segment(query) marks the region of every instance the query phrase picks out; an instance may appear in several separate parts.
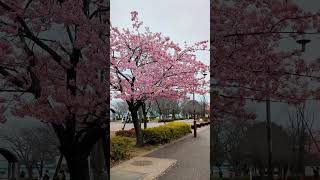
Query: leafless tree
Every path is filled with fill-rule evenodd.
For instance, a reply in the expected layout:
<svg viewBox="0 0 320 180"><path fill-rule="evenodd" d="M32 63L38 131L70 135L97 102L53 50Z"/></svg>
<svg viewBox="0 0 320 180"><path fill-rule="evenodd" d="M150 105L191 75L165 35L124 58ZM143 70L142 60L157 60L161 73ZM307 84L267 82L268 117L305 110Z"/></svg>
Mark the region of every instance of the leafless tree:
<svg viewBox="0 0 320 180"><path fill-rule="evenodd" d="M314 120L314 113L311 114L310 109L309 110L307 106L304 102L304 104L298 105L294 107L294 109L293 113L288 112L289 120L289 133L291 138L292 152L293 156L292 159L294 159L295 163L294 172L301 176L304 176L305 170L305 162L306 148L308 144L311 145L312 141L311 139L312 133L311 128L313 124Z"/></svg>
<svg viewBox="0 0 320 180"><path fill-rule="evenodd" d="M174 100L161 98L162 99L158 99L153 103L152 107L152 111L153 110L159 114L161 118L163 117L164 115L167 119L170 114L172 115L172 119L175 119L176 115L180 113L181 110L180 103L178 100Z"/></svg>
<svg viewBox="0 0 320 180"><path fill-rule="evenodd" d="M209 113L208 110L207 105L208 107L208 102L206 96L204 95L202 95L202 98L200 103L201 103L203 109L202 110L202 116L204 117L207 116L205 115Z"/></svg>
<svg viewBox="0 0 320 180"><path fill-rule="evenodd" d="M123 101L119 101L118 103L117 101L113 107L114 110L116 114L117 118L122 118L122 116L128 112L128 107L127 103Z"/></svg>
<svg viewBox="0 0 320 180"><path fill-rule="evenodd" d="M33 168L37 168L40 177L42 177L45 164L51 162L55 160L54 158L59 154L58 148L58 141L55 135L50 126L40 126L42 127L31 128L27 128L19 130L8 132L2 132L1 136L1 140L4 142L8 149L15 153L19 160L19 163L23 165L27 168L28 174L28 178L31 179L33 178Z"/></svg>
<svg viewBox="0 0 320 180"><path fill-rule="evenodd" d="M203 111L203 106L197 101L190 100L185 102L182 105L182 112L184 115L190 117L188 116L193 116L194 112L196 115L196 116L200 116Z"/></svg>

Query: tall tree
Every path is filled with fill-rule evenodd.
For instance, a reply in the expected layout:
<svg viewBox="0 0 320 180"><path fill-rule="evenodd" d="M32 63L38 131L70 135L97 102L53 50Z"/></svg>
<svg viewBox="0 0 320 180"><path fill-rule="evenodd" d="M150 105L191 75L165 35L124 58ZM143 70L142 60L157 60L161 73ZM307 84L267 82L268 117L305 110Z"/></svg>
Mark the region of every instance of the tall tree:
<svg viewBox="0 0 320 180"><path fill-rule="evenodd" d="M305 88L309 87L310 79L314 79L319 69L319 63L312 64L308 63L301 55L305 48L306 39L302 39L303 35L312 34L317 34L319 31L319 13L314 13L306 12L293 1L272 0L268 1L260 0L256 1L248 0L240 1L234 0L226 2L220 0L216 0L211 2L211 46L211 75L212 79L211 84L212 91L211 98L211 107L215 107L211 113L212 123L222 119L226 114L236 116L234 117L244 116L255 117L247 113L245 106L249 99L260 102L264 101L267 102L267 111L270 112L270 101L283 101L292 104L297 104L301 103L312 95L315 95L312 90ZM302 49L281 48L281 43L285 38L298 43L302 44ZM270 113L267 113L268 138L269 160L271 166L272 157L271 132ZM269 178L272 179L272 167L269 167Z"/></svg>
<svg viewBox="0 0 320 180"><path fill-rule="evenodd" d="M110 51L109 40L109 15L110 9L108 0L101 0L95 1L87 0L0 0L0 91L1 95L0 106L1 113L0 117L2 122L6 121L5 112L9 111L16 116L28 116L51 124L60 142L60 151L66 159L72 180L89 180L88 157L93 147L100 138L107 142L108 133L109 109L107 108L110 100L109 95L109 55Z"/></svg>
<svg viewBox="0 0 320 180"><path fill-rule="evenodd" d="M157 98L163 98L178 99L186 95L188 92L195 91L199 93L204 93L203 89L201 88L203 77L196 76L196 72L203 72L207 71L207 67L200 61L196 58L195 51L201 50L205 50L207 45L207 41L202 41L190 46L186 45L183 49L177 44L170 40L170 38L164 36L160 33L153 33L147 27L145 31L141 29L142 22L138 18L138 12L131 12L133 29L120 29L116 27L111 27L111 88L119 93L115 97L125 100L129 107L132 117L136 134L136 144L142 147L143 143L140 123L139 121L137 111L143 104L147 100L151 101Z"/></svg>

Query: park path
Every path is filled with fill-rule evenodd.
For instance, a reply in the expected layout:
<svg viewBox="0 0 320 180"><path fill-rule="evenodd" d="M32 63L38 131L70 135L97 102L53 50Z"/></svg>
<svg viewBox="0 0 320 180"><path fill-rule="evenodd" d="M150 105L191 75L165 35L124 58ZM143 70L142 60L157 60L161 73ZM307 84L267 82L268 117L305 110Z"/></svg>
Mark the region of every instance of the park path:
<svg viewBox="0 0 320 180"><path fill-rule="evenodd" d="M210 162L209 158L210 146L210 130L208 126L202 128L198 130L198 137L194 138L193 136L189 136L182 140L172 144L146 155L147 157L164 158L174 159L177 160L177 164L172 168L168 170L165 174L161 176L158 180L209 180L210 174L209 166Z"/></svg>

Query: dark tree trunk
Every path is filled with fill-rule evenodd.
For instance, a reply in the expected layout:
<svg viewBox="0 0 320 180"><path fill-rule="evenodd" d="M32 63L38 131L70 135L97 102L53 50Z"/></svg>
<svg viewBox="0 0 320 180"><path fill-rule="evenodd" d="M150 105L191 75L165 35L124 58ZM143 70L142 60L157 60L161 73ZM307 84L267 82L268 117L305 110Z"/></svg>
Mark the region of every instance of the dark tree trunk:
<svg viewBox="0 0 320 180"><path fill-rule="evenodd" d="M297 163L298 169L298 173L300 177L303 177L305 174L304 157L305 151L304 147L305 149L305 136L304 129L302 126L301 130L302 129L300 133L299 142L299 149L298 164Z"/></svg>
<svg viewBox="0 0 320 180"><path fill-rule="evenodd" d="M173 109L172 112L172 120L175 120L176 119L175 115L175 111Z"/></svg>
<svg viewBox="0 0 320 180"><path fill-rule="evenodd" d="M33 173L32 169L33 171L32 165L27 167L28 179L31 180L33 179Z"/></svg>
<svg viewBox="0 0 320 180"><path fill-rule="evenodd" d="M143 119L144 125L144 129L147 129L147 121L148 123L147 117L146 104L144 103L143 102L142 107Z"/></svg>
<svg viewBox="0 0 320 180"><path fill-rule="evenodd" d="M42 178L43 174L43 170L44 162L43 157L40 162L39 175L40 178Z"/></svg>
<svg viewBox="0 0 320 180"><path fill-rule="evenodd" d="M55 172L53 176L53 180L55 180L56 179L58 174L60 170L61 164L63 159L63 155L61 153L60 155L57 166L56 167Z"/></svg>
<svg viewBox="0 0 320 180"><path fill-rule="evenodd" d="M147 129L147 124L148 122L146 118L144 118L144 129Z"/></svg>
<svg viewBox="0 0 320 180"><path fill-rule="evenodd" d="M91 153L90 164L91 173L94 180L105 180L105 163L104 150L105 148L103 147L104 143L104 139L100 139L93 149Z"/></svg>
<svg viewBox="0 0 320 180"><path fill-rule="evenodd" d="M89 171L88 160L87 158L79 158L78 156L72 155L67 155L65 159L66 159L67 162L70 175L70 180L88 180L90 179L89 175Z"/></svg>
<svg viewBox="0 0 320 180"><path fill-rule="evenodd" d="M157 100L156 99L156 103L159 110L159 115L161 120L162 118L162 114L163 114L159 104Z"/></svg>
<svg viewBox="0 0 320 180"><path fill-rule="evenodd" d="M105 133L105 134L102 139L103 139L104 158L105 158L104 162L105 162L107 173L107 178L106 176L105 180L110 180L110 162L111 164L110 159L110 124L108 123Z"/></svg>
<svg viewBox="0 0 320 180"><path fill-rule="evenodd" d="M136 145L139 146L143 146L143 140L141 128L140 122L138 116L137 108L133 108L129 111L131 111L132 119L134 125L136 136Z"/></svg>
<svg viewBox="0 0 320 180"><path fill-rule="evenodd" d="M127 119L125 119L124 122L122 129L123 130L124 130L127 122Z"/></svg>
<svg viewBox="0 0 320 180"><path fill-rule="evenodd" d="M71 125L67 123L68 126L66 127L52 123L52 125L57 135L60 142L60 152L66 160L70 175L70 180L88 180L90 179L89 175L89 171L88 158L94 146L105 134L106 129L99 127L92 127L85 129L81 132L75 132Z"/></svg>

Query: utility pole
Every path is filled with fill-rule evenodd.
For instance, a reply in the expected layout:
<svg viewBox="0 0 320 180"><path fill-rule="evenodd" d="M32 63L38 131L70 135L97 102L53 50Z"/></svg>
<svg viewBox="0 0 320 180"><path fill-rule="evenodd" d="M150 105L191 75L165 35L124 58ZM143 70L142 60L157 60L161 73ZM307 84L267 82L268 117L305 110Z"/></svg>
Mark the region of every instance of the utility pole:
<svg viewBox="0 0 320 180"><path fill-rule="evenodd" d="M272 180L273 179L273 175L272 158L272 140L271 117L270 100L270 95L269 91L270 87L269 83L269 78L267 78L266 87L267 93L266 104L266 108L267 132L267 141L268 159L268 180ZM268 65L267 70L267 76L271 75L270 74L270 70Z"/></svg>
<svg viewBox="0 0 320 180"><path fill-rule="evenodd" d="M268 151L268 179L271 180L273 179L273 175L272 158L272 142L271 125L271 121L270 114L271 116L270 107L270 98L268 95L266 103L267 124L267 135Z"/></svg>

